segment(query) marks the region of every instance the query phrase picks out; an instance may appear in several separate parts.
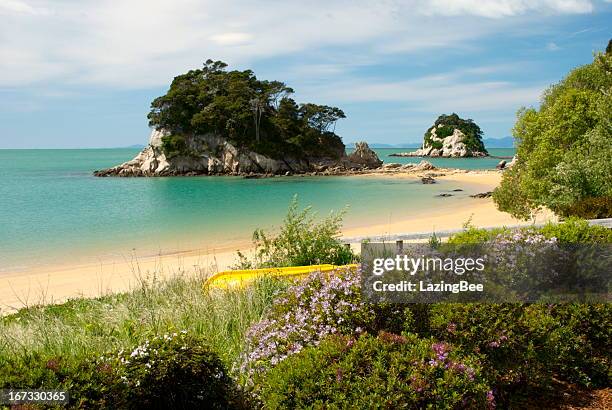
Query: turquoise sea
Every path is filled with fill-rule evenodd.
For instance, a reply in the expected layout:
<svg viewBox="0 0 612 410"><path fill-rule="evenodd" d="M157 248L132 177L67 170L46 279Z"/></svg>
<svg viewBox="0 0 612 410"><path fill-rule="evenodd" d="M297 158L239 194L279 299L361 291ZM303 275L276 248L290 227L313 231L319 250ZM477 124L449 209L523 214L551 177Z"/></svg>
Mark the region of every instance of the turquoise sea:
<svg viewBox="0 0 612 410"><path fill-rule="evenodd" d="M285 177L253 180L236 177L118 178L95 178L91 171L118 164L134 157L139 149L80 149L76 150L0 150L0 273L53 263L77 263L134 252L144 255L178 250L197 249L249 240L252 231L257 227L269 228L280 223L293 196L297 194L302 205L312 205L320 215L350 206L345 220L347 226L390 223L416 213L435 212L436 205L444 201L465 199L472 192L468 189L452 198L436 198L435 194L457 188L447 181L428 186L409 180L370 177ZM500 159L485 158L481 159L430 159L436 166L475 169L493 168ZM420 158L402 158L388 157L389 153L404 151L400 149L377 149L379 156L386 162L419 162ZM513 149L492 149L491 155L513 155Z"/></svg>

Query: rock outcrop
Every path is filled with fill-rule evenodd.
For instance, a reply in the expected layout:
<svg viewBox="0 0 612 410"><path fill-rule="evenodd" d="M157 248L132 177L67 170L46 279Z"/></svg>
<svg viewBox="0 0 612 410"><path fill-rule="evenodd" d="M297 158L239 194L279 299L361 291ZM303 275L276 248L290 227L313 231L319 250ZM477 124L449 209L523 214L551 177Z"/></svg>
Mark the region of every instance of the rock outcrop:
<svg viewBox="0 0 612 410"><path fill-rule="evenodd" d="M472 198L488 198L492 196L492 191L486 191L488 192L479 193L472 195L469 196Z"/></svg>
<svg viewBox="0 0 612 410"><path fill-rule="evenodd" d="M424 136L424 140L421 148L416 151L403 153L391 154L391 156L401 156L410 157L415 156L446 157L470 157L487 156L488 153L482 140L482 131L478 125L471 119L462 119L455 112L450 115L440 115L436 120L432 126L428 128Z"/></svg>
<svg viewBox="0 0 612 410"><path fill-rule="evenodd" d="M464 142L463 143L465 136L462 131L456 128L454 129L452 134L446 137L441 138L436 135L436 130L441 127L435 127L430 130L431 135L430 140L433 144L431 145L424 143L422 148L412 152L390 154L390 156L407 157L421 157L425 156L434 157L474 157L487 156L487 153L483 152L470 150ZM435 148L434 144L439 147L440 148Z"/></svg>
<svg viewBox="0 0 612 410"><path fill-rule="evenodd" d="M185 145L180 154L168 157L164 151L162 138L170 133L163 130L155 130L151 134L149 144L132 160L110 168L93 172L97 176L122 176L126 177L192 175L286 175L313 172L342 173L342 171L366 169L372 167L376 168L382 163L366 143L360 143L358 154L347 157L343 150L336 158L302 158L288 157L277 159L237 147L224 138L214 134L199 135L185 139Z"/></svg>
<svg viewBox="0 0 612 410"><path fill-rule="evenodd" d="M432 184L436 183L436 181L433 177L429 176L425 176L421 178L421 182L424 184Z"/></svg>
<svg viewBox="0 0 612 410"><path fill-rule="evenodd" d="M505 169L511 168L512 167L517 163L518 157L515 155L514 155L511 160L510 162L505 165Z"/></svg>
<svg viewBox="0 0 612 410"><path fill-rule="evenodd" d="M379 159L376 153L370 148L366 142L359 142L355 144L355 150L348 156L348 160L353 163L362 165L367 168L374 169L380 167L383 163L383 161Z"/></svg>

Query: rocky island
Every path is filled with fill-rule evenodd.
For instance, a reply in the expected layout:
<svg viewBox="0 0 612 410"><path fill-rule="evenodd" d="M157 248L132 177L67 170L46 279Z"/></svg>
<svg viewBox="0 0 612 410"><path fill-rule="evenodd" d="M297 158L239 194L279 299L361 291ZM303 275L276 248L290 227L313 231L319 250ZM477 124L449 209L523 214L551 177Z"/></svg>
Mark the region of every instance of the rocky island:
<svg viewBox="0 0 612 410"><path fill-rule="evenodd" d="M480 157L489 155L482 141L482 132L479 126L470 119L464 120L454 113L450 115L441 115L435 122L426 132L424 136L424 140L421 148L413 152L400 153L390 154L390 156L407 157Z"/></svg>
<svg viewBox="0 0 612 410"><path fill-rule="evenodd" d="M366 143L358 143L354 152L347 156L341 138L334 132L336 122L345 116L341 109L312 103L298 104L290 97L293 90L280 81L259 81L252 71L228 71L224 62L208 60L201 69L193 70L174 79L167 93L153 101L148 115L149 125L153 128L148 145L132 160L116 166L93 172L97 176L120 176L124 177L194 175L270 175L316 173L323 172L335 174L378 168L383 163Z"/></svg>

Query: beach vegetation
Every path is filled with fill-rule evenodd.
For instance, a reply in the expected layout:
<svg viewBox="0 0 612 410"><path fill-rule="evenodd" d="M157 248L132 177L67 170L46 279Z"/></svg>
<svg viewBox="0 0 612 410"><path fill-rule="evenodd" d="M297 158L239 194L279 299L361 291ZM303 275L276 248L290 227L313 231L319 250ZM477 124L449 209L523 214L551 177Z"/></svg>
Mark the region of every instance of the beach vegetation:
<svg viewBox="0 0 612 410"><path fill-rule="evenodd" d="M355 336L339 335L328 336L318 347L310 347L282 362L262 378L257 385L257 391L266 407L271 409L290 408L345 408L348 403L357 404L361 408L493 408L495 398L481 372L480 359L474 355L466 355L447 343L441 343L429 338L420 338L415 335L404 335L382 332L377 337L367 334Z"/></svg>
<svg viewBox="0 0 612 410"><path fill-rule="evenodd" d="M277 233L269 233L260 228L253 233L254 256L250 257L238 251L239 261L238 267L242 269L274 267L302 266L324 264L344 265L354 262L356 258L351 249L345 246L340 240L342 222L345 211L332 213L318 221L310 206L300 210L298 200L295 196L290 204L284 222Z"/></svg>
<svg viewBox="0 0 612 410"><path fill-rule="evenodd" d="M421 304L403 305L370 303L362 294L359 268L346 268L327 273L316 273L300 279L260 278L247 288L202 289L203 275L181 275L162 281L150 277L131 292L91 299L74 299L63 304L31 307L0 319L0 388L63 388L72 391L71 408L128 408L216 406L221 408L264 407L342 407L346 402L393 408L407 402L411 407L478 408L506 407L520 408L532 398L549 394L559 382L591 387L609 385L612 308L607 304ZM537 238L563 243L612 243L610 232L573 218L561 224L491 231L480 230L466 223L466 230L449 239L455 244ZM318 237L302 233L316 243Z"/></svg>
<svg viewBox="0 0 612 410"><path fill-rule="evenodd" d="M188 155L181 140L192 136L213 133L229 140L239 148L243 148L276 158L291 156L298 158L307 157L329 157L336 158L344 153L344 145L335 131L335 123L346 116L340 108L310 103L298 104L291 97L294 90L280 81L259 80L251 70L228 70L224 62L207 60L200 69L191 70L174 78L167 93L153 100L148 118L150 126L168 131L170 136L164 138L162 147L167 156Z"/></svg>
<svg viewBox="0 0 612 410"><path fill-rule="evenodd" d="M517 163L504 173L501 184L492 194L499 209L520 218L527 219L538 209L548 208L562 216L595 217L600 218L612 216L612 166L612 145L610 141L612 134L612 53L596 53L592 63L572 70L564 79L544 92L540 108L521 108L513 132L517 146Z"/></svg>

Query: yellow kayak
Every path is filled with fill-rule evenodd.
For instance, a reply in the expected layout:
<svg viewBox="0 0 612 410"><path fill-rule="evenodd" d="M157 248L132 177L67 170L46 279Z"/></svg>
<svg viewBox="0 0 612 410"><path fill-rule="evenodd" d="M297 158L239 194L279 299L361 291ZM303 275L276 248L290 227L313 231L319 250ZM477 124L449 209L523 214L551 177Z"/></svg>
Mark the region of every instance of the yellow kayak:
<svg viewBox="0 0 612 410"><path fill-rule="evenodd" d="M353 268L359 266L355 264L351 265L338 266L329 264L321 265L299 266L294 267L272 268L227 271L219 272L208 278L204 284L203 288L216 288L223 289L237 287L242 287L252 282L256 279L264 276L275 277L298 277L305 276L314 272L327 272L342 268Z"/></svg>

